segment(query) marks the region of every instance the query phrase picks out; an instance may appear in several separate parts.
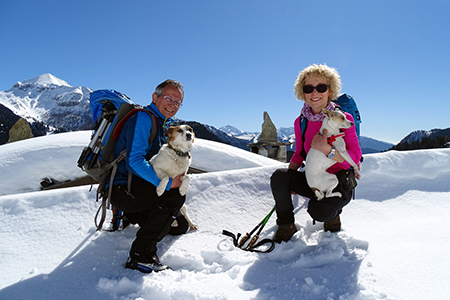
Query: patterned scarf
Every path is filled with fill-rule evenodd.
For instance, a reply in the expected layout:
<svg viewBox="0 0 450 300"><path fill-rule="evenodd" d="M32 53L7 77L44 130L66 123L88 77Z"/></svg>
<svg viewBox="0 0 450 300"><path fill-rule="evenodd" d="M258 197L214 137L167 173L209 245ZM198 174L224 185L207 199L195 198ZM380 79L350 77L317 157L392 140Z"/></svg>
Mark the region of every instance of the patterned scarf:
<svg viewBox="0 0 450 300"><path fill-rule="evenodd" d="M301 111L301 114L305 116L305 118L309 121L322 122L325 117L323 113L315 114L312 111L312 107L308 104L305 102L303 107ZM325 109L329 110L333 110L336 108L336 104L333 102L329 102Z"/></svg>

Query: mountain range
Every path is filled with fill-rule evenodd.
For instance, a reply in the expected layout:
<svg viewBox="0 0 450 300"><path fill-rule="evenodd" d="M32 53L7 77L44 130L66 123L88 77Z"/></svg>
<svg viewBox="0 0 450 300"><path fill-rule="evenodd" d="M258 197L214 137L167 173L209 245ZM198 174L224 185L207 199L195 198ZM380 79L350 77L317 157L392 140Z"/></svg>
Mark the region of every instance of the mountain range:
<svg viewBox="0 0 450 300"><path fill-rule="evenodd" d="M0 92L0 145L6 143L10 138L10 130L17 121L22 118L28 122L33 136L41 136L51 133L85 130L91 129L93 125L89 104L89 97L92 90L86 87L73 87L65 81L47 73L27 80L17 82L8 90ZM212 126L194 121L177 120L176 122L189 124L194 129L197 137L220 142L235 146L242 149L249 150L247 145L258 140L260 132L244 132L233 126L228 125L218 129ZM373 139L369 137L361 136L360 140L363 153L373 153L388 150L393 144ZM290 142L294 143L286 149L293 152L295 148L294 127L284 128L280 127L277 131L279 142ZM433 134L425 131L416 131L404 138L414 139Z"/></svg>

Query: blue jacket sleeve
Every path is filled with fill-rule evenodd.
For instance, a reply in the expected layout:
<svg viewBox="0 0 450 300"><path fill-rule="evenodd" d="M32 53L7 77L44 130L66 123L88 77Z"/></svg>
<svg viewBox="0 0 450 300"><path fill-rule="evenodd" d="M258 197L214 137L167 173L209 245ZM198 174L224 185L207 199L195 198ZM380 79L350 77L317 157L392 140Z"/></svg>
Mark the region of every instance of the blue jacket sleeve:
<svg viewBox="0 0 450 300"><path fill-rule="evenodd" d="M126 161L127 167L131 172L156 186L159 186L160 181L150 163L144 158L151 145L148 144L152 126L152 121L150 116L144 112L138 112L135 121L135 125L127 127L127 134L129 138L127 140L127 156ZM165 190L169 190L173 180L170 178ZM158 142L156 138L154 142Z"/></svg>

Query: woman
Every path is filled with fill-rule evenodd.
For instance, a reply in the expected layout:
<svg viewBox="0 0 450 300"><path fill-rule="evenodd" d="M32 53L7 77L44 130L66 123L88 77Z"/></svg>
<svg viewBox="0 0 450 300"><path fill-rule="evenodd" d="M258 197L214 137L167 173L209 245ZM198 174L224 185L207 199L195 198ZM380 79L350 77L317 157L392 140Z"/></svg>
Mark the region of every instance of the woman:
<svg viewBox="0 0 450 300"><path fill-rule="evenodd" d="M271 188L276 204L276 208L278 229L273 239L277 242L288 241L297 230L295 225L294 210L291 194L297 194L309 198L308 212L314 221L324 222L324 231L339 232L341 228L340 215L344 206L348 204L353 192L343 190L339 184L334 190L341 193L342 197L326 197L319 201L307 183L305 173L298 170L306 158L306 155L311 148L317 149L329 158L337 162L326 171L334 174L341 170L350 168L349 164L345 162L340 153L327 143L326 129L321 136L319 132L324 116L321 109L334 110L337 105L330 101L337 98L340 92L341 84L340 76L336 70L325 65L318 65L314 64L301 71L296 80L294 92L297 98L305 102L300 115L294 122L296 145L295 152L290 162L288 169L278 169L271 175ZM354 161L358 164L361 158L361 151L354 126L346 130L344 138L347 150ZM307 119L307 125L303 135L300 123L302 116ZM347 119L354 122L353 118L350 114L345 113Z"/></svg>

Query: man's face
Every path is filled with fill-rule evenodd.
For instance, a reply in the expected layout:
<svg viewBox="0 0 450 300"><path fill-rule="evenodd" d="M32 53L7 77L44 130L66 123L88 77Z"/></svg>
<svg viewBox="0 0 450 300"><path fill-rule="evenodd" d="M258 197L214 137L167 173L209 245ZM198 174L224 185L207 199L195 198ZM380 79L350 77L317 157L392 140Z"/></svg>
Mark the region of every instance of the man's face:
<svg viewBox="0 0 450 300"><path fill-rule="evenodd" d="M181 91L177 88L169 84L164 87L160 95L153 93L152 96L152 101L163 115L168 118L174 117L180 107L176 102L182 102L183 98ZM169 102L167 97L170 97L173 101ZM163 97L166 96L166 99Z"/></svg>

